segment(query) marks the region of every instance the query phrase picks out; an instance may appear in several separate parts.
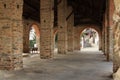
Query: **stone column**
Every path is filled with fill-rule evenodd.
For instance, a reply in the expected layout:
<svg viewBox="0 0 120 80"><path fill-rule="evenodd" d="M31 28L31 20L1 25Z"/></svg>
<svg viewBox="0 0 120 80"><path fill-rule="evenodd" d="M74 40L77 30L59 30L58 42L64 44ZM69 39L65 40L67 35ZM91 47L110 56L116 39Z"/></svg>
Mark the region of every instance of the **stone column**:
<svg viewBox="0 0 120 80"><path fill-rule="evenodd" d="M40 4L40 16L41 26L40 31L41 29L40 33L41 31L40 38L40 57L43 59L51 58L53 54L54 49L53 51L54 44L53 41L53 27L54 13L54 9L53 11L54 3L53 5L54 1L55 0L39 0L41 1Z"/></svg>
<svg viewBox="0 0 120 80"><path fill-rule="evenodd" d="M67 33L68 37L68 52L73 52L74 50L74 15L73 13L67 21L68 26L67 24L68 30L67 28L68 32L67 30L68 34ZM68 11L68 15L72 12L72 8L70 6L68 10L70 11Z"/></svg>
<svg viewBox="0 0 120 80"><path fill-rule="evenodd" d="M67 52L67 27L66 14L67 0L61 0L61 1L58 6L58 53L61 54L66 54Z"/></svg>
<svg viewBox="0 0 120 80"><path fill-rule="evenodd" d="M14 0L6 1L2 0L4 1L0 1L0 26L1 24L0 28L1 32L0 37L0 44L1 42L0 47L0 69L3 70L11 70L18 69L22 68L23 64L22 60L23 44L23 32L22 17L23 1L21 0Z"/></svg>

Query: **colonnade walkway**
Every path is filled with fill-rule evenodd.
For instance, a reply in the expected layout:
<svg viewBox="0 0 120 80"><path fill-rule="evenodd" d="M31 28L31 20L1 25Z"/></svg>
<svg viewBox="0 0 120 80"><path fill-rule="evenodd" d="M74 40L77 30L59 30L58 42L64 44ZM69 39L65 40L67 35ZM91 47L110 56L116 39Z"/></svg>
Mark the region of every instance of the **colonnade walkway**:
<svg viewBox="0 0 120 80"><path fill-rule="evenodd" d="M56 54L54 55L54 59L52 59L44 60L40 59L38 55L35 55L30 57L24 58L24 69L16 71L0 71L0 80L112 80L111 76L112 74L112 62L109 62L105 61L105 56L101 53L103 52L97 51L92 51L91 49L87 49L87 51L84 50L80 51L76 51L72 53L67 53L66 55Z"/></svg>

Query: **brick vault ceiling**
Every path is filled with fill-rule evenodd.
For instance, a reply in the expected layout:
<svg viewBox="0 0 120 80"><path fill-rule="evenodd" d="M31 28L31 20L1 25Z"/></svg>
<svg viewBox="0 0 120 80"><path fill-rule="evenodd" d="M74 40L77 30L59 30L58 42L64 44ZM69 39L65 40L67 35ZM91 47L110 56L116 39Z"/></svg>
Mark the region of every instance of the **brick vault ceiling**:
<svg viewBox="0 0 120 80"><path fill-rule="evenodd" d="M103 21L103 17L106 9L106 0L67 0L68 2L68 6L72 6L73 8L74 15L75 15L74 20L75 22L74 21L75 26L78 25L93 24L101 26ZM35 20L39 22L40 20L40 0L24 0L24 6L23 13L23 17L27 19L31 19ZM54 5L55 13L55 24L57 24L57 0L55 0L55 7Z"/></svg>

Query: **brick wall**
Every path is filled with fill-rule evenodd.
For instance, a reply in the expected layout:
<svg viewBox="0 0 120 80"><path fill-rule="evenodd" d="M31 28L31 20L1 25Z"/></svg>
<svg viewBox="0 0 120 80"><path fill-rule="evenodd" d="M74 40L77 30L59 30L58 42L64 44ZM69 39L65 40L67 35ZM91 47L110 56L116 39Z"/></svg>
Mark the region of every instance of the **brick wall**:
<svg viewBox="0 0 120 80"><path fill-rule="evenodd" d="M0 37L0 44L1 42L0 47L0 69L5 70L9 70L18 69L22 68L23 64L22 66L22 51L23 47L22 43L23 41L22 36L23 38L23 32L22 17L23 1L21 0L13 0L7 1L1 0L0 3L0 26L1 24L0 29L1 32Z"/></svg>

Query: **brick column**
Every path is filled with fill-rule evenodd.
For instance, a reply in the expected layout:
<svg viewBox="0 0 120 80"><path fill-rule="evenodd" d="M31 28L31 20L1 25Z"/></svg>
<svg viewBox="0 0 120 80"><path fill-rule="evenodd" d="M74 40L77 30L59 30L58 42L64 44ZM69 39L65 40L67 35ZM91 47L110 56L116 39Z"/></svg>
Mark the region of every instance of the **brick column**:
<svg viewBox="0 0 120 80"><path fill-rule="evenodd" d="M102 35L101 37L102 33L100 31L99 40L99 50L102 50Z"/></svg>
<svg viewBox="0 0 120 80"><path fill-rule="evenodd" d="M54 13L54 9L53 11L54 3L53 5L54 1L55 0L41 0L40 5L40 14L41 20L40 18L41 24L41 26L40 31L41 29L40 33L41 31L40 38L40 57L43 59L51 58L53 54L53 50L54 52L53 47L54 47L53 40L53 27Z"/></svg>
<svg viewBox="0 0 120 80"><path fill-rule="evenodd" d="M40 37L38 36L36 36L36 42L38 50L39 52L40 50Z"/></svg>
<svg viewBox="0 0 120 80"><path fill-rule="evenodd" d="M80 36L78 27L74 27L74 50L80 50Z"/></svg>
<svg viewBox="0 0 120 80"><path fill-rule="evenodd" d="M0 37L0 44L1 42L0 47L0 69L3 70L11 70L18 69L22 68L23 64L22 63L22 59L23 43L23 32L22 17L23 1L21 0L14 0L6 1L2 0L4 1L0 1L0 8L1 6L0 11L1 11L0 14L0 26L1 24L0 28L1 32Z"/></svg>
<svg viewBox="0 0 120 80"><path fill-rule="evenodd" d="M103 26L102 35L102 50L105 55L105 31Z"/></svg>
<svg viewBox="0 0 120 80"><path fill-rule="evenodd" d="M120 53L120 30L119 25L120 27L120 22L116 22L114 26L114 48L113 61L113 71L114 73L117 72L117 71L120 67L120 55L119 57Z"/></svg>
<svg viewBox="0 0 120 80"><path fill-rule="evenodd" d="M67 26L66 17L66 13L67 1L65 0L61 0L61 3L59 3L58 8L58 53L61 54L66 54L67 52Z"/></svg>
<svg viewBox="0 0 120 80"><path fill-rule="evenodd" d="M109 27L107 25L105 28L105 50L106 60L109 61L109 45L110 47L109 42Z"/></svg>
<svg viewBox="0 0 120 80"><path fill-rule="evenodd" d="M68 28L67 30L69 31L67 31L68 33L67 32L68 38L68 50L69 52L73 52L74 48L74 15L73 13L67 21L68 26L67 24ZM68 11L68 15L72 12L72 8L70 6L68 10L70 11Z"/></svg>
<svg viewBox="0 0 120 80"><path fill-rule="evenodd" d="M106 32L107 36L107 46L106 44L107 48L106 53L107 61L111 60L110 59L110 49L109 51L110 43L110 39L109 41L110 34L109 33L110 27L108 25L107 30L107 34Z"/></svg>
<svg viewBox="0 0 120 80"><path fill-rule="evenodd" d="M105 17L105 27L104 25L105 29L105 50L106 60L109 61L109 26L110 28L109 23L109 17L108 12L106 12ZM107 7L107 9L108 9L108 8Z"/></svg>
<svg viewBox="0 0 120 80"><path fill-rule="evenodd" d="M113 36L113 29L111 28L109 28L109 49L110 59L113 59L113 43L114 45ZM112 26L113 26L113 25L112 24Z"/></svg>
<svg viewBox="0 0 120 80"><path fill-rule="evenodd" d="M23 52L25 53L29 53L30 49L29 51L29 39L30 27L27 22L23 19Z"/></svg>
<svg viewBox="0 0 120 80"><path fill-rule="evenodd" d="M107 52L107 30L105 25L105 55L108 55L106 54Z"/></svg>

